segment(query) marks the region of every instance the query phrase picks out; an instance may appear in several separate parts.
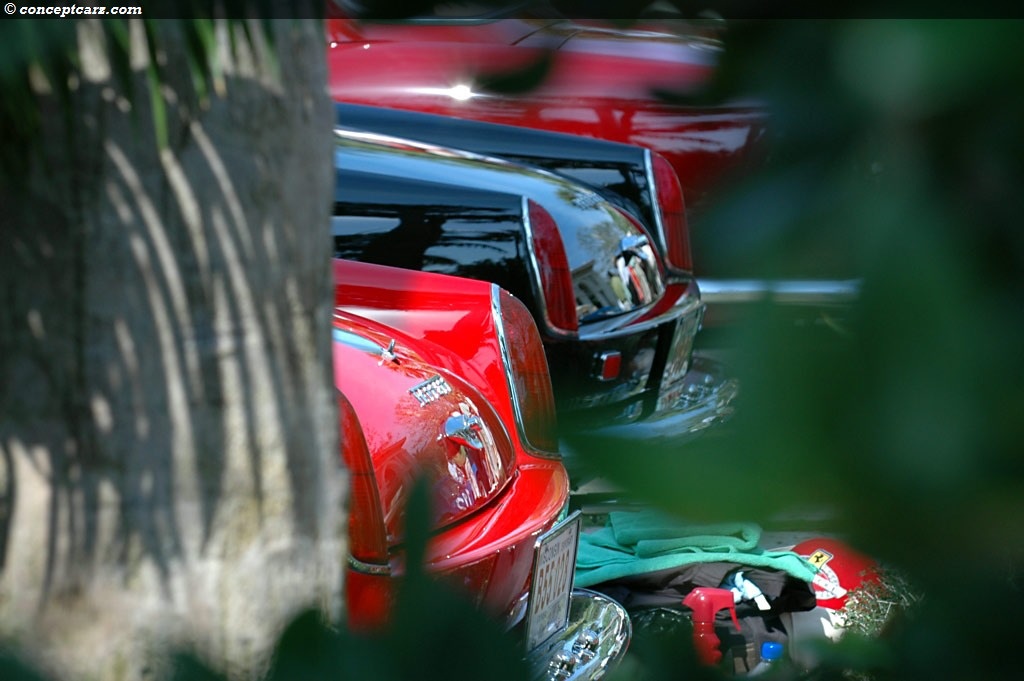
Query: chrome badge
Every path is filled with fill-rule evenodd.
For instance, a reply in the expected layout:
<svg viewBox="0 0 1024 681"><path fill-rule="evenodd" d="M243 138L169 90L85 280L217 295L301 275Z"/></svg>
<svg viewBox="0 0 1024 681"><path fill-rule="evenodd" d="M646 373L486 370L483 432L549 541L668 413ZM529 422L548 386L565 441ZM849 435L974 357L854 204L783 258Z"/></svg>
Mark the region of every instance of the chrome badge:
<svg viewBox="0 0 1024 681"><path fill-rule="evenodd" d="M484 445L480 435L484 427L483 421L476 415L460 413L454 413L445 421L444 432L444 437L461 446L479 450L483 449Z"/></svg>
<svg viewBox="0 0 1024 681"><path fill-rule="evenodd" d="M378 363L378 367L382 365L387 361L396 361L397 356L394 350L396 343L395 339L391 339L390 343L387 348L382 348L381 353L381 357Z"/></svg>
<svg viewBox="0 0 1024 681"><path fill-rule="evenodd" d="M441 375L436 375L408 389L409 393L413 395L418 401L421 407L426 405L453 391L451 387Z"/></svg>

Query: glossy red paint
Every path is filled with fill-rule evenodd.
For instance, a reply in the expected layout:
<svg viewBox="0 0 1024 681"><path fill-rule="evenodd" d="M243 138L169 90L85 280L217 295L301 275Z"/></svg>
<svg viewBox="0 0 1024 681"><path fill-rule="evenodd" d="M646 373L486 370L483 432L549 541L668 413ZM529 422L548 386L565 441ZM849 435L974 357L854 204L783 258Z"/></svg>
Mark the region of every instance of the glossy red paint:
<svg viewBox="0 0 1024 681"><path fill-rule="evenodd" d="M334 99L577 134L647 147L663 155L677 171L690 211L726 173L736 172L759 160L767 123L764 109L752 103L699 108L669 104L658 92L690 93L707 84L715 68L718 46L704 38L666 32L624 31L587 28L570 22L534 23L511 19L481 24L438 26L359 24L341 19L328 21L329 88ZM553 55L545 82L529 92L514 95L489 93L482 87L489 76L534 65Z"/></svg>
<svg viewBox="0 0 1024 681"><path fill-rule="evenodd" d="M336 385L343 390L359 418L366 444L371 456L390 547L402 542L401 516L415 475L428 475L433 485L434 522L439 528L460 521L497 497L511 480L515 470L515 451L501 420L488 401L458 375L423 361L412 345L392 329L339 312L335 319L335 341L333 351ZM460 447L442 438L447 419L454 415L480 423L480 448ZM421 401L414 389L433 380L441 387ZM360 342L371 339L379 352L368 352L360 346L338 341L341 337ZM378 414L389 414L387 419L372 418ZM372 389L351 389L371 385Z"/></svg>
<svg viewBox="0 0 1024 681"><path fill-rule="evenodd" d="M479 514L432 538L427 557L428 569L470 593L478 594L480 604L497 616L508 616L528 588L536 538L554 524L568 497L568 482L560 463L552 461L538 461L519 466L512 488L483 514ZM491 566L486 570L472 569L482 564ZM475 580L466 583L467 576Z"/></svg>
<svg viewBox="0 0 1024 681"><path fill-rule="evenodd" d="M501 21L470 23L457 26L442 23L432 24L417 24L360 22L348 19L336 12L325 21L325 30L329 44L354 40L387 41L468 42L514 44L549 25L556 23L549 20L528 20L511 18Z"/></svg>
<svg viewBox="0 0 1024 681"><path fill-rule="evenodd" d="M333 263L335 287L335 304L350 312L401 331L413 339L427 341L431 344L417 349L426 361L458 373L475 386L487 386L486 393L505 422L512 423L511 405L504 411L505 402L509 402L499 349L493 341L493 323L489 306L490 284L485 282L335 259ZM431 352L434 343L442 343L445 352Z"/></svg>
<svg viewBox="0 0 1024 681"><path fill-rule="evenodd" d="M479 605L498 616L510 616L528 591L535 539L554 524L568 498L568 478L560 460L535 456L521 442L493 316L492 286L484 282L335 260L336 304L333 351L335 384L357 417L372 464L389 555L386 564L376 566L391 572L387 575L349 566L346 582L350 625L360 629L384 624L393 599L396 580L403 573L401 507L412 476L431 470L435 497L434 533L427 548L427 570L474 597ZM479 446L445 436L449 417L473 419L473 434L459 435L480 440ZM447 386L419 400L412 390L439 375Z"/></svg>
<svg viewBox="0 0 1024 681"><path fill-rule="evenodd" d="M521 466L512 488L493 506L461 523L433 536L426 557L428 571L435 577L453 586L497 618L510 618L518 604L528 591L536 538L554 524L567 498L567 479L560 464L554 461L538 461ZM372 575L349 569L346 575L346 595L350 626L359 630L384 625L394 600L398 580L405 568L399 554L391 563L392 576Z"/></svg>
<svg viewBox="0 0 1024 681"><path fill-rule="evenodd" d="M679 272L693 272L693 265L689 237L689 230L685 210L685 202L678 176L664 156L653 152L651 158L658 205L666 237L666 251L665 264L669 269Z"/></svg>

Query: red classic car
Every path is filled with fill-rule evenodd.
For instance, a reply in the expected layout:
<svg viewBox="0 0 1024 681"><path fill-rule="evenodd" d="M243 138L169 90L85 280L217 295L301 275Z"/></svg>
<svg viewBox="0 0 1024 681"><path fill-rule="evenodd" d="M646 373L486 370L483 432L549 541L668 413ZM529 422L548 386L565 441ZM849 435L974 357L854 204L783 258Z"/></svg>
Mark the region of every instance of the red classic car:
<svg viewBox="0 0 1024 681"><path fill-rule="evenodd" d="M382 625L387 620L403 565L403 512L415 478L426 477L432 494L431 536L426 555L427 572L470 595L478 606L520 631L532 666L541 674L555 659L568 678L596 679L624 653L630 634L628 618L616 603L591 592L571 589L579 524L576 516L565 518L570 484L557 452L553 400L544 351L531 315L517 299L493 284L462 278L335 260L336 306L333 330L334 380L338 390L343 456L352 477L346 592L350 626L364 629Z"/></svg>
<svg viewBox="0 0 1024 681"><path fill-rule="evenodd" d="M445 20L427 18L398 23L353 20L334 15L326 22L330 92L335 100L427 112L601 138L649 148L667 158L678 173L689 210L693 211L724 173L737 171L759 160L767 122L764 107L750 101L702 108L672 104L662 94L696 91L711 79L722 46L681 21L661 21L659 30L632 30L603 28L564 19ZM488 88L497 74L505 74L545 63L549 72L535 88L509 96Z"/></svg>

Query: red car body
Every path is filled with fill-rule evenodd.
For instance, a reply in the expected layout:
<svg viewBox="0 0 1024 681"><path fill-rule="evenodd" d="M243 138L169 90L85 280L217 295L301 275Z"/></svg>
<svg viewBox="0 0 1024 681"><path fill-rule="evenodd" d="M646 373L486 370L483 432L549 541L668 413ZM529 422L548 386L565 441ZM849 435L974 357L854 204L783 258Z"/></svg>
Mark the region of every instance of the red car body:
<svg viewBox="0 0 1024 681"><path fill-rule="evenodd" d="M680 21L677 29L655 31L606 29L564 20L501 19L496 21L416 24L358 22L340 17L327 20L329 88L334 100L414 110L594 137L646 147L666 157L678 174L690 210L697 206L723 174L740 170L758 160L766 128L765 109L753 103L700 108L671 104L658 92L691 93L710 81L719 49L717 42L692 32ZM506 74L538 63L552 55L546 77L538 87L513 95L493 93L486 85L495 74Z"/></svg>
<svg viewBox="0 0 1024 681"><path fill-rule="evenodd" d="M558 456L554 428L554 405L543 346L530 313L518 300L492 283L338 260L334 262L336 299L332 352L341 423L342 453L352 479L346 592L350 625L362 630L386 623L404 565L404 510L414 480L425 476L432 494L431 534L425 559L427 572L467 593L479 606L511 627L525 619L538 539L564 517L570 488L567 473ZM574 592L568 631L551 638L535 656L545 658L574 643L574 632L598 628L605 645L603 664L622 654L628 641L628 620L616 605L587 592Z"/></svg>

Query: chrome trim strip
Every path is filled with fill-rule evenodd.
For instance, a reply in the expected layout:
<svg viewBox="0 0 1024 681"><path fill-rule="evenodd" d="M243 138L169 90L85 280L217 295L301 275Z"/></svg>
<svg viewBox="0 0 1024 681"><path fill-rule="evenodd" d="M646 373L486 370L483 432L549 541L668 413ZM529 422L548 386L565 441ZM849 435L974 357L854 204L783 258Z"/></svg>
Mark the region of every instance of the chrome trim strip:
<svg viewBox="0 0 1024 681"><path fill-rule="evenodd" d="M835 280L738 280L700 279L698 282L703 300L710 304L752 302L762 300L783 304L838 304L851 302L858 297L861 284L861 279Z"/></svg>
<svg viewBox="0 0 1024 681"><path fill-rule="evenodd" d="M502 315L500 297L503 291L497 284L491 283L491 312L502 359L503 369L505 376L515 420L516 432L520 445L531 453L542 458L555 459L561 459L559 452L550 452L538 448L531 443L526 434L519 394L511 371L512 361Z"/></svg>
<svg viewBox="0 0 1024 681"><path fill-rule="evenodd" d="M510 631L524 621L526 616L529 594L529 590L521 595L511 607L506 617L504 626L506 631Z"/></svg>
<svg viewBox="0 0 1024 681"><path fill-rule="evenodd" d="M661 214L659 197L654 173L652 157L650 149L644 147L644 163L645 173L650 189L652 207L655 223L661 248L667 253L668 247L667 237Z"/></svg>
<svg viewBox="0 0 1024 681"><path fill-rule="evenodd" d="M384 565L368 563L361 561L350 554L347 557L348 565L357 572L365 574L383 576L392 576L392 571L390 565Z"/></svg>
<svg viewBox="0 0 1024 681"><path fill-rule="evenodd" d="M617 327L608 331L590 332L582 328L579 335L580 341L589 341L606 339L635 334L660 325L665 322L700 313L706 306L702 294L697 296L685 294L669 309L657 316L639 323Z"/></svg>

